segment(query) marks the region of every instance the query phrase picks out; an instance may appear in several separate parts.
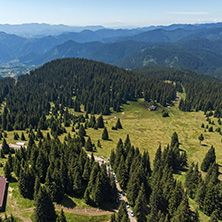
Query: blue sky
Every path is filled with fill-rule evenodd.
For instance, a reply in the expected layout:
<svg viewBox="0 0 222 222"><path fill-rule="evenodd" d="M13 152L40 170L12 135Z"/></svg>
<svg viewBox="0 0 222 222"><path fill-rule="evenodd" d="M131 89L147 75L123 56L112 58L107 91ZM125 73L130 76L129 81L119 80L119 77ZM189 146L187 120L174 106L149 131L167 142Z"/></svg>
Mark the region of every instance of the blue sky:
<svg viewBox="0 0 222 222"><path fill-rule="evenodd" d="M37 0L0 0L0 24L16 24L36 22L40 23L59 24L63 24L76 26L97 25L103 25L108 27L121 26L137 26L166 25L176 23L197 23L222 22L222 0L150 0L77 0Z"/></svg>

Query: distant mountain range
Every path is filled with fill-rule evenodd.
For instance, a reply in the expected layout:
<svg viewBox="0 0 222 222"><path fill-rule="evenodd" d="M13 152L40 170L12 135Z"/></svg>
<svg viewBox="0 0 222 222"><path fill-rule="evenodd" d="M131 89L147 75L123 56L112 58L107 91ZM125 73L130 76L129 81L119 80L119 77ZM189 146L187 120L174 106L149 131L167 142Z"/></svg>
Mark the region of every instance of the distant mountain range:
<svg viewBox="0 0 222 222"><path fill-rule="evenodd" d="M159 65L180 68L184 68L217 76L222 76L222 23L214 23L210 24L190 25L177 25L139 28L133 29L106 29L101 26L91 27L87 30L81 30L80 26L78 32L70 32L66 30L76 27L62 26L64 25L52 26L45 24L27 24L18 26L4 25L0 25L0 31L7 28L12 32L20 33L20 36L4 32L0 32L0 63L2 67L6 64L14 65L31 66L39 66L54 59L68 57L74 57L87 58L130 69L138 68L151 65ZM22 37L22 34L30 27L29 32L29 38ZM59 35L46 35L51 32L60 33ZM45 37L35 37L30 38L30 36L41 36Z"/></svg>

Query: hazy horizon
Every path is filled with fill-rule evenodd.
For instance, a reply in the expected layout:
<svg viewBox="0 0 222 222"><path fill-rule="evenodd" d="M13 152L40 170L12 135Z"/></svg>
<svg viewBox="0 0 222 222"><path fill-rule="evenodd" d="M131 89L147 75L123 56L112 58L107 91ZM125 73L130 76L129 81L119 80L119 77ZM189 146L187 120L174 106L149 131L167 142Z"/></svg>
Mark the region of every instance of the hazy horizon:
<svg viewBox="0 0 222 222"><path fill-rule="evenodd" d="M145 0L115 0L111 1L103 0L96 0L92 1L88 0L77 1L65 0L64 1L52 0L43 1L43 0L36 1L20 0L22 1L10 0L10 1L1 1L1 9L0 24L14 24L33 23L62 24L70 26L94 26L101 25L109 28L118 27L139 27L176 24L188 24L211 23L222 21L222 16L221 12L222 2L218 0L211 1L207 0L203 3L203 0L188 0L184 2L179 2L175 0L164 1L164 0L149 1Z"/></svg>
<svg viewBox="0 0 222 222"><path fill-rule="evenodd" d="M222 21L218 21L216 22L209 22L191 23L180 23L162 24L148 25L142 26L138 26L116 23L105 24L85 25L75 25L59 24L52 24L43 22L43 23L34 22L30 23L17 23L19 24L13 23L0 23L0 25L18 26L27 25L46 25L55 26L59 26L78 27L84 28L85 27L95 27L100 26L104 28L113 29L119 29L123 28L128 29L140 28L151 27L165 26L178 25L194 25L209 24L213 24L222 23Z"/></svg>

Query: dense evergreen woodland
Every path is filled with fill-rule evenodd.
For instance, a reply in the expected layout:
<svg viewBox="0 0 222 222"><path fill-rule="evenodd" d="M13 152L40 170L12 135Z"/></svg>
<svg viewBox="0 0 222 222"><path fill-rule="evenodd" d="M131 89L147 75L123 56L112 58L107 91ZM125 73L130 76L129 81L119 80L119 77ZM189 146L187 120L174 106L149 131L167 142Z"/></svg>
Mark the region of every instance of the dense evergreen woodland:
<svg viewBox="0 0 222 222"><path fill-rule="evenodd" d="M116 176L121 187L125 192L130 205L134 208L134 213L139 222L150 222L163 221L182 222L199 221L199 217L198 213L191 210L189 206L187 193L185 191L181 183L175 180L172 173L180 170L187 166L187 159L185 151L179 151L179 143L178 136L175 132L172 137L170 145L163 149L160 146L157 150L153 163L153 170L151 170L149 156L148 152L140 153L138 149L133 147L130 142L129 136L128 135L125 141L119 140L116 150L113 150L110 157L110 162L116 174ZM112 216L111 221L124 221L124 211L119 210L118 214Z"/></svg>
<svg viewBox="0 0 222 222"><path fill-rule="evenodd" d="M141 73L147 76L151 76L153 78L160 80L168 80L172 81L176 83L176 87L178 92L184 92L186 97L180 101L179 108L183 111L197 111L201 110L205 112L207 111L214 110L217 112L218 117L222 116L221 110L222 108L222 82L218 79L211 76L196 73L196 72L171 68L161 67L152 67L148 67L134 71L137 73Z"/></svg>
<svg viewBox="0 0 222 222"><path fill-rule="evenodd" d="M158 221L169 222L191 222L199 221L199 215L197 211L191 210L189 203L189 198L194 199L196 203L196 207L210 217L210 221L215 221L222 220L222 183L218 178L219 174L218 165L216 162L215 148L212 146L209 150L203 160L200 169L207 174L203 179L199 170L198 164L192 163L186 173L184 186L178 181L174 179L173 174L180 170L187 167L187 160L186 153L179 150L179 143L178 136L175 132L171 139L171 144L162 149L160 145L156 152L153 162L153 170L151 170L149 156L148 152L140 153L138 149L133 147L130 142L128 135L124 143L120 139L115 151L113 150L110 157L110 162L115 172L121 187L126 193L129 204L133 207L135 215L139 222L154 222ZM125 209L127 205L121 204L119 212L111 217L111 222L122 221L126 213L122 208Z"/></svg>
<svg viewBox="0 0 222 222"><path fill-rule="evenodd" d="M115 201L116 193L116 185L113 174L107 173L106 165L95 162L93 155L89 158L81 146L81 142L79 138L69 138L67 142L62 143L57 139L51 139L48 133L47 137L39 141L37 146L31 136L27 149L22 148L14 153L13 158L10 152L8 159L4 169L6 178L10 181L12 176L12 172L14 172L19 182L19 188L20 192L24 198L34 199L35 207L35 221L41 222L50 221L54 221L56 218L53 202L59 203L66 194L80 198L84 198L86 203L95 206L102 207L104 203L110 202L111 203Z"/></svg>
<svg viewBox="0 0 222 222"><path fill-rule="evenodd" d="M49 114L52 103L54 112L65 107L74 108L75 111L81 111L80 106L83 105L85 111L89 113L99 114L101 113L105 115L110 114L111 110L120 111L120 105L125 103L129 100L135 100L144 97L148 101L155 100L163 105L165 105L176 98L176 87L172 84L167 84L162 81L156 80L140 75L136 75L129 71L94 61L79 59L63 59L56 60L46 64L40 68L30 72L30 75L24 75L19 77L15 86L9 92L6 99L6 105L1 120L3 130L24 129L30 127L35 128L39 127L39 123L44 124L45 116ZM49 126L41 126L42 129Z"/></svg>

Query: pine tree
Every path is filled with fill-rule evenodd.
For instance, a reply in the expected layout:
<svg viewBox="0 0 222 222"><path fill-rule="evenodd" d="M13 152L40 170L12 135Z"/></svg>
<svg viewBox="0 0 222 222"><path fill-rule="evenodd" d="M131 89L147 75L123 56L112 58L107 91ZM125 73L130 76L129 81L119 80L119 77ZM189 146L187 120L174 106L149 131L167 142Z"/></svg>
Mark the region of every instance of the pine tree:
<svg viewBox="0 0 222 222"><path fill-rule="evenodd" d="M185 180L185 187L187 188L187 192L189 196L193 199L195 197L198 187L198 185L201 181L201 175L198 169L198 164L195 165L195 167L193 162L192 164L186 175Z"/></svg>
<svg viewBox="0 0 222 222"><path fill-rule="evenodd" d="M205 172L207 172L207 171L211 164L215 162L216 160L215 149L212 145L211 147L206 154L201 165L201 170Z"/></svg>
<svg viewBox="0 0 222 222"><path fill-rule="evenodd" d="M116 173L116 175L118 179L120 185L122 189L125 189L127 184L127 173L126 171L124 158L125 157L121 156L121 159L118 167Z"/></svg>
<svg viewBox="0 0 222 222"><path fill-rule="evenodd" d="M0 156L1 158L5 158L4 152L2 148L0 151Z"/></svg>
<svg viewBox="0 0 222 222"><path fill-rule="evenodd" d="M21 140L24 141L26 140L23 132L21 134Z"/></svg>
<svg viewBox="0 0 222 222"><path fill-rule="evenodd" d="M26 181L27 183L27 178L25 177L25 173L23 169L20 170L19 181L19 187L18 185L20 192L24 198L27 198L28 196L28 192L27 185Z"/></svg>
<svg viewBox="0 0 222 222"><path fill-rule="evenodd" d="M113 149L112 148L109 160L111 166L113 167L114 166L115 158L115 153Z"/></svg>
<svg viewBox="0 0 222 222"><path fill-rule="evenodd" d="M128 133L125 141L124 144L125 147L130 146L131 146L130 137L129 139L129 135Z"/></svg>
<svg viewBox="0 0 222 222"><path fill-rule="evenodd" d="M109 140L109 137L108 132L106 127L105 127L102 134L102 140Z"/></svg>
<svg viewBox="0 0 222 222"><path fill-rule="evenodd" d="M2 145L2 149L4 153L4 154L8 154L10 152L10 148L5 139L4 137Z"/></svg>
<svg viewBox="0 0 222 222"><path fill-rule="evenodd" d="M102 146L100 140L98 139L97 143L97 147L102 148Z"/></svg>
<svg viewBox="0 0 222 222"><path fill-rule="evenodd" d="M210 184L207 188L206 193L203 204L203 210L206 215L210 216L214 210L215 208L215 188L213 184Z"/></svg>
<svg viewBox="0 0 222 222"><path fill-rule="evenodd" d="M56 219L56 215L55 211L54 206L51 199L49 194L47 193L45 188L44 187L40 187L36 198L36 207L34 213L34 221L39 222L44 222L48 221L48 222L57 220Z"/></svg>
<svg viewBox="0 0 222 222"><path fill-rule="evenodd" d="M91 139L89 136L85 145L86 152L87 151L93 151L93 145L91 141Z"/></svg>
<svg viewBox="0 0 222 222"><path fill-rule="evenodd" d="M130 222L130 220L129 220L126 208L126 203L123 201L121 201L120 205L119 210L116 216L116 221L118 222L122 222L124 218L125 222Z"/></svg>
<svg viewBox="0 0 222 222"><path fill-rule="evenodd" d="M35 178L34 193L34 206L37 200L36 197L37 199L38 192L41 185L40 183L40 178L38 176Z"/></svg>
<svg viewBox="0 0 222 222"><path fill-rule="evenodd" d="M177 222L179 221L184 222L188 222L192 221L191 211L189 207L189 205L188 198L185 196L179 206L176 212L174 217L172 218L172 222Z"/></svg>
<svg viewBox="0 0 222 222"><path fill-rule="evenodd" d="M179 183L177 183L175 188L172 193L169 200L169 204L168 208L169 213L171 216L172 217L174 216L177 210L177 209L181 202L183 198L183 194L182 185Z"/></svg>
<svg viewBox="0 0 222 222"><path fill-rule="evenodd" d="M210 217L210 220L207 222L218 222L218 211L216 210L214 211L213 212Z"/></svg>
<svg viewBox="0 0 222 222"><path fill-rule="evenodd" d="M146 204L147 206L146 201L146 196L145 198L146 193L144 188L144 184L143 183L140 189L139 193L135 202L134 211L136 218L137 216L138 221L146 221L146 213L147 209Z"/></svg>
<svg viewBox="0 0 222 222"><path fill-rule="evenodd" d="M103 117L104 116L100 115L99 116L97 119L97 124L96 122L97 128L104 128L104 122Z"/></svg>
<svg viewBox="0 0 222 222"><path fill-rule="evenodd" d="M65 215L63 211L63 209L61 209L61 211L59 215L57 217L56 222L67 222Z"/></svg>
<svg viewBox="0 0 222 222"><path fill-rule="evenodd" d="M84 193L84 197L83 197L86 204L89 204L90 202L90 192L88 188L87 187Z"/></svg>
<svg viewBox="0 0 222 222"><path fill-rule="evenodd" d="M99 171L96 178L96 182L95 185L92 190L91 194L92 200L95 204L96 206L100 206L102 203L104 199L103 195L102 186L101 174Z"/></svg>
<svg viewBox="0 0 222 222"><path fill-rule="evenodd" d="M4 170L5 177L6 177L9 182L12 177L11 173L12 171L12 169L10 167L8 162L6 162L6 163L3 170Z"/></svg>
<svg viewBox="0 0 222 222"><path fill-rule="evenodd" d="M84 170L82 176L82 177L85 181L89 181L90 174L91 168L89 159L88 157L84 165Z"/></svg>
<svg viewBox="0 0 222 222"><path fill-rule="evenodd" d="M82 137L86 136L86 132L84 128L83 124L81 124L79 129L78 134L81 138Z"/></svg>
<svg viewBox="0 0 222 222"><path fill-rule="evenodd" d="M79 169L78 170L76 166L76 168L73 176L73 189L76 194L81 194L82 190L82 179L80 174Z"/></svg>
<svg viewBox="0 0 222 222"><path fill-rule="evenodd" d="M203 134L200 134L200 136L198 138L200 142L200 145L201 143L204 139Z"/></svg>
<svg viewBox="0 0 222 222"><path fill-rule="evenodd" d="M201 181L201 183L199 183L196 195L195 199L196 197L196 203L200 206L198 207L202 210L204 202L204 200L206 193L206 186L204 182L205 181Z"/></svg>
<svg viewBox="0 0 222 222"><path fill-rule="evenodd" d="M110 220L110 222L116 222L116 218L115 214L112 214Z"/></svg>
<svg viewBox="0 0 222 222"><path fill-rule="evenodd" d="M179 143L178 134L175 132L174 132L171 138L171 147L179 147Z"/></svg>
<svg viewBox="0 0 222 222"><path fill-rule="evenodd" d="M122 127L119 117L118 120L117 120L115 128L118 129L122 129Z"/></svg>

